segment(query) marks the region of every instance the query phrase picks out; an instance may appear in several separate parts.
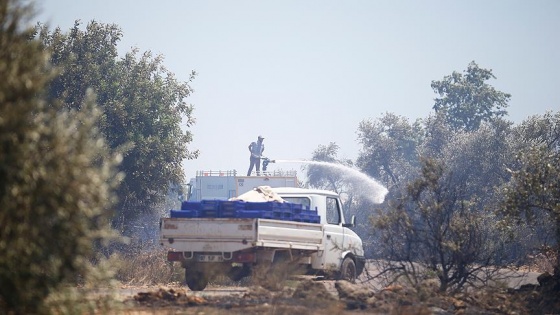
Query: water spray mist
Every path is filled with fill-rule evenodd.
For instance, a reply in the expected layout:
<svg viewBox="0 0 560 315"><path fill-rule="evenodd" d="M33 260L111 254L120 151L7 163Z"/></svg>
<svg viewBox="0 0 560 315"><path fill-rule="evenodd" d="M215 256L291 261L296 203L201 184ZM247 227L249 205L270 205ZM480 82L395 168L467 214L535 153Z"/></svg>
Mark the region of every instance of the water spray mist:
<svg viewBox="0 0 560 315"><path fill-rule="evenodd" d="M366 198L373 203L379 204L383 202L388 192L387 188L371 177L355 169L341 164L320 161L298 160L282 160L276 159L274 163L294 163L315 165L325 167L338 172L343 178L352 184L355 192Z"/></svg>

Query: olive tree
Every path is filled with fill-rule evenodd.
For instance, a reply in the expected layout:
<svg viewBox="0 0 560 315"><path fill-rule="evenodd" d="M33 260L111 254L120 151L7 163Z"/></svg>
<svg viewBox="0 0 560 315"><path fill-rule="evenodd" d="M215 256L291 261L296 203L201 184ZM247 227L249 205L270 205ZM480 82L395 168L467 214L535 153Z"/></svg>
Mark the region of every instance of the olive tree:
<svg viewBox="0 0 560 315"><path fill-rule="evenodd" d="M332 190L340 194L348 193L347 189L344 189L347 184L344 180L339 171L328 168L319 164L310 164L307 169L308 184L313 187L321 189L325 189ZM319 145L312 155L312 160L315 161L327 162L352 167L352 160L340 159L337 157L339 148L338 144L330 142L329 145Z"/></svg>
<svg viewBox="0 0 560 315"><path fill-rule="evenodd" d="M440 96L435 101L433 108L437 113L441 113L446 119L448 123L456 129L464 129L469 131L476 130L482 122L491 122L508 114L506 110L511 95L497 90L485 81L496 78L492 72L492 70L480 68L473 60L463 74L455 71L450 75L446 76L440 81L432 81L431 86L434 92Z"/></svg>
<svg viewBox="0 0 560 315"><path fill-rule="evenodd" d="M538 216L548 216L550 220L543 220L553 223L555 230L556 260L554 268L556 275L560 274L560 224L560 112L554 113L550 112L543 115L538 115L530 118L521 123L515 130L515 137L518 141L517 152L514 163L510 164L512 176L511 181L503 187L502 191L505 197L503 205L502 212L510 216L534 225L538 222L543 222Z"/></svg>
<svg viewBox="0 0 560 315"><path fill-rule="evenodd" d="M415 150L420 166L419 172L413 168L403 176L400 186L372 217L373 232L377 239L375 256L384 258L383 270L399 278L404 277L419 288L426 277L436 276L439 281L441 291L460 290L467 284L472 285L495 278L493 266L497 265L503 257L506 238L496 226L497 219L492 206L496 201L495 188L508 180L509 175L503 166L508 160L509 145L501 140L510 133L510 122L497 120L493 124L483 123L476 131L456 130L439 114L424 120Z"/></svg>
<svg viewBox="0 0 560 315"><path fill-rule="evenodd" d="M491 228L494 221L492 214L478 211L473 197L465 195L464 187L457 185L457 178L443 159L422 159L421 175L407 185L407 192L402 198L390 201L389 207L380 210L372 219L373 228L378 230L380 256L384 257L383 272L391 272L393 281L404 278L416 287L421 288L423 281L434 275L440 282L439 291L460 291L466 284L475 285L486 282L495 271L492 267L499 259L501 247L495 240L500 238L497 230Z"/></svg>
<svg viewBox="0 0 560 315"><path fill-rule="evenodd" d="M187 82L179 81L173 73L165 68L162 56L153 56L149 51L141 54L135 49L120 58L116 47L122 36L121 28L112 24L102 24L92 20L83 31L78 21L67 34L58 28L52 32L41 26L39 37L51 54L50 61L61 69L61 74L49 85L48 96L52 99L61 99L64 107L80 110L87 90L92 89L103 112L98 126L112 152L122 152L123 160L119 168L126 176L118 191L119 201L113 224L126 235L134 234L135 220L145 217L154 217L158 215L158 206L164 202L170 185L182 183L184 179L182 164L183 160L197 157L199 151L191 150L186 146L193 140L189 128L194 124L193 107L185 99L193 92L189 84L194 79L195 73L191 73ZM156 226L157 218L150 221Z"/></svg>
<svg viewBox="0 0 560 315"><path fill-rule="evenodd" d="M411 175L415 173L419 166L417 151L417 147L421 141L423 133L420 121L410 123L407 118L390 113L386 113L379 118L374 120L365 120L360 123L358 129L358 140L363 145L357 160L358 167L372 177L378 179L392 192L398 189L402 182L406 182Z"/></svg>
<svg viewBox="0 0 560 315"><path fill-rule="evenodd" d="M115 168L118 157L110 155L97 127L97 122L101 114L89 96L82 104L83 109L78 112L47 105L41 97L53 75L40 42L33 39L34 30L26 25L30 7L23 6L14 1L0 1L0 67L3 78L0 83L0 192L0 313L17 314L45 312L45 299L68 283L76 283L78 278L87 278L90 271L90 260L93 256L93 246L113 236L110 226L110 207L115 198L112 192L119 181Z"/></svg>
<svg viewBox="0 0 560 315"><path fill-rule="evenodd" d="M353 161L346 159L341 159L337 158L339 147L336 143L331 143L326 146L321 145L313 152L312 161L326 162L342 166L340 167L329 167L329 165L316 164L312 164L307 167L308 184L315 188L331 190L337 192L341 197L343 204L344 213L347 220L353 215L357 217L357 226L354 227L355 232L361 236L365 243L366 251L368 246L368 240L369 228L368 219L371 214L371 203L366 201L361 191L360 184L355 182L350 173L353 166Z"/></svg>

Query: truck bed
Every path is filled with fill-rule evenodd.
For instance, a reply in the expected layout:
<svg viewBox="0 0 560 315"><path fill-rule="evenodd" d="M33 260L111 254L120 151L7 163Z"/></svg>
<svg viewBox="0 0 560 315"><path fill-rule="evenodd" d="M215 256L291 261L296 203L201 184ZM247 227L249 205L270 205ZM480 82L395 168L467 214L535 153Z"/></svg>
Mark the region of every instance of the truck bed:
<svg viewBox="0 0 560 315"><path fill-rule="evenodd" d="M228 218L162 218L161 223L160 243L165 246L181 252L217 252L224 253L233 252L253 247L285 248L316 251L324 249L322 224L255 218L248 219Z"/></svg>

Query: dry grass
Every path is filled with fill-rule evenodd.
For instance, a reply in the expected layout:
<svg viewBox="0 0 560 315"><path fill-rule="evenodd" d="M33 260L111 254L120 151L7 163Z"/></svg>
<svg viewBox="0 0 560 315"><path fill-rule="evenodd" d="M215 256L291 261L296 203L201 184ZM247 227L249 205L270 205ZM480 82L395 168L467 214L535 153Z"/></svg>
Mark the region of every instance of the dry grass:
<svg viewBox="0 0 560 315"><path fill-rule="evenodd" d="M333 314L344 314L363 311L368 311L372 313L399 314L431 314L438 311L461 311L474 313L483 312L506 314L516 312L520 314L526 312L523 300L502 290L489 288L456 295L439 294L433 283L424 283L423 290L417 291L412 288L407 289L400 285L376 290L364 283L361 289L354 292L345 299L331 301ZM286 285L286 277L290 272L281 266L263 265L256 269L252 276L240 282L233 282L225 276L217 277L212 281L212 285L248 285L252 288L242 300L245 304L248 297L253 297L278 311L278 307L285 307L293 313L308 311L321 304L321 312L331 309L324 300L307 295L304 299L306 308L302 306L302 298L289 298L287 292L293 293L296 289ZM162 249L137 251L129 254L121 254L110 260L116 261L117 270L115 278L123 284L133 286L152 286L184 283L184 269L178 264L172 264L166 261L166 251ZM235 297L227 296L200 307L210 311L219 313L223 306L219 303L231 303L235 302ZM372 296L357 304L360 296ZM149 311L161 310L156 306L148 307ZM248 306L239 309L240 313L250 310ZM271 298L279 294L286 297L281 299L277 298ZM373 294L361 294L360 290L365 290ZM258 289L263 287L264 293L257 294ZM294 308L297 304L302 310ZM356 309L350 306L361 306ZM315 293L316 289L309 289Z"/></svg>
<svg viewBox="0 0 560 315"><path fill-rule="evenodd" d="M540 272L542 273L547 272L551 274L554 273L554 268L559 252L550 247L548 247L541 250L541 252L535 255L529 257L530 261L529 262L529 267L530 271Z"/></svg>
<svg viewBox="0 0 560 315"><path fill-rule="evenodd" d="M167 251L161 247L161 249L141 250L137 250L127 253L116 254L117 270L116 271L115 278L124 284L129 285L141 286L152 285L158 285L174 283L182 283L184 280L184 269L178 264L174 264L167 261Z"/></svg>

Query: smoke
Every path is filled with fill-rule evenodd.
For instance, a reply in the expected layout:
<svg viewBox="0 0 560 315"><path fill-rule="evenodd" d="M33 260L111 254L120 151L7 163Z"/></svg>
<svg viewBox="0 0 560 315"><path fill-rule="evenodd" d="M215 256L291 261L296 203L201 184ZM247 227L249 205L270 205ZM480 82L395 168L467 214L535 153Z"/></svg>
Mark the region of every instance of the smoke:
<svg viewBox="0 0 560 315"><path fill-rule="evenodd" d="M383 202L388 192L387 188L386 188L373 178L353 168L341 164L319 161L297 160L275 160L276 163L290 163L307 164L325 167L336 173L342 177L342 179L346 181L352 185L354 192L365 198L373 203L379 204Z"/></svg>

